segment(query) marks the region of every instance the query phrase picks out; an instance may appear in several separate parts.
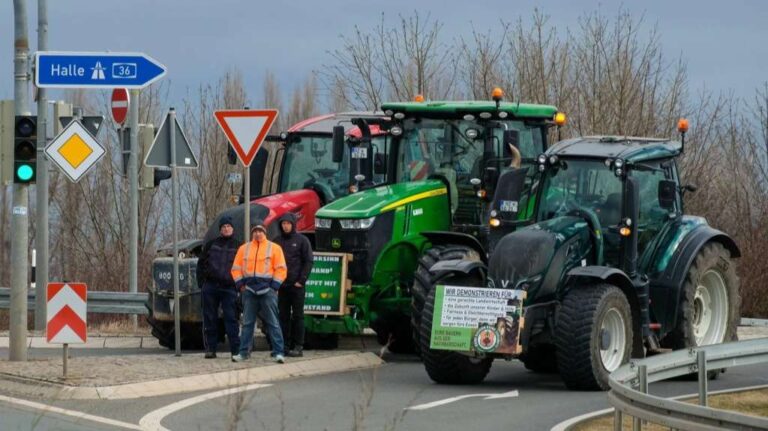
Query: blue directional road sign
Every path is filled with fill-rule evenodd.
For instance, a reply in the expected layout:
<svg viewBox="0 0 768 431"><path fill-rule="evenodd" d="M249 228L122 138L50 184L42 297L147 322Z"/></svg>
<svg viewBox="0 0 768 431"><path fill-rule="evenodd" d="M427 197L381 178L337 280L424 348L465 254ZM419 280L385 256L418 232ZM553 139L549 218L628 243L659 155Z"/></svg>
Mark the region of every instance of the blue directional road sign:
<svg viewBox="0 0 768 431"><path fill-rule="evenodd" d="M66 52L37 51L36 62L36 86L43 88L123 88L136 89L145 87L164 76L166 72L166 67L143 53Z"/></svg>

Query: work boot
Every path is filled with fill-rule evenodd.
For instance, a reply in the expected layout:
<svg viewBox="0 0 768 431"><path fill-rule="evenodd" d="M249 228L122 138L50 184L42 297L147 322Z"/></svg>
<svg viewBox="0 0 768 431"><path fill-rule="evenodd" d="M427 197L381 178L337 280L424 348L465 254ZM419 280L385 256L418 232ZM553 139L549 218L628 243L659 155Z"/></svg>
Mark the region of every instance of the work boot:
<svg viewBox="0 0 768 431"><path fill-rule="evenodd" d="M216 352L206 352L205 355L205 359L212 359L217 357L217 356Z"/></svg>
<svg viewBox="0 0 768 431"><path fill-rule="evenodd" d="M301 346L296 346L294 349L290 349L286 354L286 356L291 357L303 357L303 347Z"/></svg>

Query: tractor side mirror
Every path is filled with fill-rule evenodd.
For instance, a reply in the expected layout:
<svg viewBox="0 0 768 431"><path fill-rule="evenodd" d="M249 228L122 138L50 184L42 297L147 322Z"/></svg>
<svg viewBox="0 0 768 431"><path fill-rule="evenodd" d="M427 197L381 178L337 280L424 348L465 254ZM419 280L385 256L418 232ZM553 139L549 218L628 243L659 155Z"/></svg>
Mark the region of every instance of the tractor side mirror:
<svg viewBox="0 0 768 431"><path fill-rule="evenodd" d="M332 159L334 163L340 163L343 161L345 133L344 126L333 126L333 138Z"/></svg>
<svg viewBox="0 0 768 431"><path fill-rule="evenodd" d="M519 149L519 130L505 130L503 133L503 141L506 146L510 145L515 147Z"/></svg>
<svg viewBox="0 0 768 431"><path fill-rule="evenodd" d="M675 204L677 189L677 185L675 181L669 180L663 180L659 182L658 189L658 195L659 203L660 207L669 210L673 209Z"/></svg>
<svg viewBox="0 0 768 431"><path fill-rule="evenodd" d="M386 154L382 153L376 153L374 157L374 173L384 175L387 171L387 158Z"/></svg>

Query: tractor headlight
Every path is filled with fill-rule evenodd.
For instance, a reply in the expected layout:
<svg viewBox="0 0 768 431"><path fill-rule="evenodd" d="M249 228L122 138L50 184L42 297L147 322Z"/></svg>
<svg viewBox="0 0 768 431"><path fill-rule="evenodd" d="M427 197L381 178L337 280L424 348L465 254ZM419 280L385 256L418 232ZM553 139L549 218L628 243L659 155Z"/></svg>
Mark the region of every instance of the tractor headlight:
<svg viewBox="0 0 768 431"><path fill-rule="evenodd" d="M339 220L342 229L349 230L365 230L370 228L375 220L375 216L370 218L360 219L343 219Z"/></svg>
<svg viewBox="0 0 768 431"><path fill-rule="evenodd" d="M315 228L318 229L330 229L332 220L331 219L315 218Z"/></svg>
<svg viewBox="0 0 768 431"><path fill-rule="evenodd" d="M542 154L538 156L538 163L543 165L544 164L546 163L547 159L546 155Z"/></svg>

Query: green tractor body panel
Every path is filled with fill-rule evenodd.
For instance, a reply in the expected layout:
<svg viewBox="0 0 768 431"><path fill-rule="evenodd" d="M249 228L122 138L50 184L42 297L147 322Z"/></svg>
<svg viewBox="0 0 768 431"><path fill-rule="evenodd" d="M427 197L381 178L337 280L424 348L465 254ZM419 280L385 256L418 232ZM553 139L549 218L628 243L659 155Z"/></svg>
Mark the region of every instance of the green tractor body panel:
<svg viewBox="0 0 768 431"><path fill-rule="evenodd" d="M446 194L445 184L438 180L428 180L382 186L360 192L335 201L321 208L315 215L320 218L355 219L373 217L383 212L390 211L403 207L405 203L422 200L427 198Z"/></svg>
<svg viewBox="0 0 768 431"><path fill-rule="evenodd" d="M693 216L683 216L675 223L671 223L667 224L654 241L642 255L639 265L640 270L651 276L663 273L668 267L674 255L680 251L681 245L687 236L696 228L707 225L706 221L703 217Z"/></svg>
<svg viewBox="0 0 768 431"><path fill-rule="evenodd" d="M432 102L410 102L388 103L382 104L382 111L402 112L408 114L428 116L433 118L443 116L450 118L459 118L466 114L479 114L485 112L493 112L497 111L496 103L492 101L436 101ZM552 119L557 112L556 106L520 103L500 102L497 110L510 114L516 118L527 118Z"/></svg>

